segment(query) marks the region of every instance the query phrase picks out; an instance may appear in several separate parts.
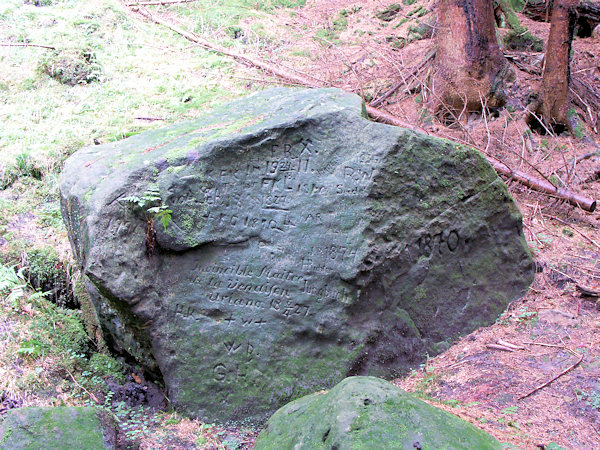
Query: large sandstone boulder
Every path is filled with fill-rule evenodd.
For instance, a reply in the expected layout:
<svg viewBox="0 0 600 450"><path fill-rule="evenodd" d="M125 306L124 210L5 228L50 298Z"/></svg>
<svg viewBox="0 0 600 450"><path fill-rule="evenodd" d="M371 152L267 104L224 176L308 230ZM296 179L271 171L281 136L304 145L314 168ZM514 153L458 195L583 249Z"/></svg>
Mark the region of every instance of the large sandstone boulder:
<svg viewBox="0 0 600 450"><path fill-rule="evenodd" d="M286 449L336 449L340 450L377 448L382 449L456 449L499 450L504 448L496 439L456 416L434 407L401 390L390 383L374 377L349 377L327 392L320 392L305 396L282 407L269 420L255 442L255 450Z"/></svg>
<svg viewBox="0 0 600 450"><path fill-rule="evenodd" d="M81 149L67 161L61 180L62 209L73 249L88 280L87 285L110 343L164 379L169 397L179 409L209 421L262 420L291 399L332 386L348 375L365 374L387 377L397 375L420 363L426 353L434 354L446 349L453 338L494 321L507 304L525 293L533 277L532 261L522 233L520 214L501 180L478 152L414 132L368 121L359 97L334 89L312 90L273 89L226 105L199 119L142 134L117 143ZM172 220L163 227L160 208L172 211Z"/></svg>
<svg viewBox="0 0 600 450"><path fill-rule="evenodd" d="M110 415L102 409L89 407L28 407L10 410L4 420L0 425L0 450L35 449L71 450L75 449L98 450L116 448L116 424Z"/></svg>

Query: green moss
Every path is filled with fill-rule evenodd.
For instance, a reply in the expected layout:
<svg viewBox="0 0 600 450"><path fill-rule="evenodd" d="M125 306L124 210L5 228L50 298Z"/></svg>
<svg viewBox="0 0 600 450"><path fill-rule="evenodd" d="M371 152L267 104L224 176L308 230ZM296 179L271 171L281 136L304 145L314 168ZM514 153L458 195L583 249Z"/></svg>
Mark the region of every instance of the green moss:
<svg viewBox="0 0 600 450"><path fill-rule="evenodd" d="M0 427L2 438L0 449L33 449L50 448L59 450L84 449L104 449L107 445L105 438L111 434L108 430L113 422L102 412L95 408L73 407L59 407L41 408L29 407L11 410ZM114 427L112 434L114 438Z"/></svg>
<svg viewBox="0 0 600 450"><path fill-rule="evenodd" d="M578 118L578 115L575 109L576 108L570 108L567 112L567 118L572 122L576 122L577 124L574 130L573 131L574 137L578 139L583 139L585 136L585 131L581 123Z"/></svg>
<svg viewBox="0 0 600 450"><path fill-rule="evenodd" d="M416 441L423 448L457 449L461 448L498 449L503 448L493 437L452 415L427 404L402 391L389 383L372 377L349 377L328 392L309 395L287 405L275 413L257 439L255 449L290 448L301 441L303 448L342 448L355 449L372 448L374 442L381 448L413 448Z"/></svg>
<svg viewBox="0 0 600 450"><path fill-rule="evenodd" d="M188 233L192 231L194 226L194 221L192 217L188 214L184 214L179 218L178 222L181 228Z"/></svg>
<svg viewBox="0 0 600 450"><path fill-rule="evenodd" d="M73 293L80 306L82 314L82 321L87 334L90 340L95 343L97 349L101 352L107 353L108 349L103 337L96 310L81 278L79 278L74 282L73 289Z"/></svg>
<svg viewBox="0 0 600 450"><path fill-rule="evenodd" d="M402 10L402 6L396 3L389 6L383 10L376 13L376 17L381 20L385 22L388 22L394 19L398 13Z"/></svg>
<svg viewBox="0 0 600 450"><path fill-rule="evenodd" d="M337 19L333 21L333 30L339 32L345 31L348 25L348 19L344 16L340 15Z"/></svg>

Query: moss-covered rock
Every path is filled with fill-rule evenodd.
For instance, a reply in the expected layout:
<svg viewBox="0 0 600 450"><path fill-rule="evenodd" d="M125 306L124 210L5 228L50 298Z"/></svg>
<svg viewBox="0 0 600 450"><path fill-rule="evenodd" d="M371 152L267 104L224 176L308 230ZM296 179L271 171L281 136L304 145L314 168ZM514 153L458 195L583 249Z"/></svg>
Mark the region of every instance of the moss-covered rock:
<svg viewBox="0 0 600 450"><path fill-rule="evenodd" d="M346 379L327 392L320 392L303 397L282 407L271 417L257 439L255 445L255 450L288 449L335 449L339 450L380 448L385 449L461 450L465 449L490 450L504 448L496 439L461 419L422 401L383 380L372 377L352 377Z"/></svg>
<svg viewBox="0 0 600 450"><path fill-rule="evenodd" d="M10 410L0 426L0 449L13 450L30 449L77 450L116 449L116 426L110 415L105 411L97 408L79 407L28 407Z"/></svg>
<svg viewBox="0 0 600 450"><path fill-rule="evenodd" d="M521 229L521 216L502 182L479 152L438 139L366 120L360 97L334 89L310 90L273 89L226 105L199 119L144 133L121 142L79 150L66 162L61 181L62 210L74 252L84 271L86 285L110 346L136 359L148 370L162 377L176 408L209 421L263 420L284 403L319 389L328 388L350 375L396 376L421 363L425 355L439 352L458 336L494 321L509 302L525 293L533 276L533 264ZM158 221L158 213L169 210L171 216L166 228Z"/></svg>

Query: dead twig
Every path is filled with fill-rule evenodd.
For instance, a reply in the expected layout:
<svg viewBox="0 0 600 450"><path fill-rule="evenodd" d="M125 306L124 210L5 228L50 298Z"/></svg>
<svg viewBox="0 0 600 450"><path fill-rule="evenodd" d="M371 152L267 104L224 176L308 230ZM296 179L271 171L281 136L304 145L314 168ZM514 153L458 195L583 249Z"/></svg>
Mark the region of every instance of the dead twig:
<svg viewBox="0 0 600 450"><path fill-rule="evenodd" d="M545 343L541 343L529 341L524 341L523 344L529 345L533 345L540 346L556 348L560 348L564 349L565 348L564 345L551 344Z"/></svg>
<svg viewBox="0 0 600 450"><path fill-rule="evenodd" d="M551 379L539 386L527 393L521 396L516 400L520 401L530 396L551 384L551 383L564 375L575 368L581 363L584 358L584 354L578 354L572 350L565 347L561 347L567 350L571 353L578 356L579 359L573 364L567 368Z"/></svg>
<svg viewBox="0 0 600 450"><path fill-rule="evenodd" d="M516 350L514 349L503 345L493 344L486 344L486 347L490 349L500 350L509 352L513 352Z"/></svg>
<svg viewBox="0 0 600 450"><path fill-rule="evenodd" d="M278 66L246 56L226 49L210 42L193 33L176 26L156 15L151 14L148 10L140 7L139 12L151 21L164 26L179 34L189 40L206 49L229 57L239 62L261 69L288 80L291 80L301 85L309 87L322 87L324 83L320 80L313 80L314 76L307 76L295 74L282 69Z"/></svg>
<svg viewBox="0 0 600 450"><path fill-rule="evenodd" d="M94 394L89 391L79 383L76 380L72 374L69 370L65 368L66 371L75 384L85 392L86 392L91 399L98 405L102 405L102 404Z"/></svg>
<svg viewBox="0 0 600 450"><path fill-rule="evenodd" d="M394 85L387 91L369 104L375 108L379 106L397 90L403 85L407 85L408 90L408 85L404 77L400 71L400 73L402 80ZM434 48L424 59L408 76L412 77L417 75L429 61L431 61L435 56L436 52Z"/></svg>
<svg viewBox="0 0 600 450"><path fill-rule="evenodd" d="M39 44L25 43L0 43L0 47L35 47L48 49L52 50L56 50L56 48L52 46L43 45Z"/></svg>
<svg viewBox="0 0 600 450"><path fill-rule="evenodd" d="M487 156L487 159L492 165L497 172L507 176L537 191L552 195L558 198L568 201L571 205L579 207L586 211L593 212L596 208L596 200L588 198L567 189L559 188L547 181L541 180L517 170L509 168L506 164Z"/></svg>
<svg viewBox="0 0 600 450"><path fill-rule="evenodd" d="M600 297L600 292L598 291L579 284L576 284L576 289L583 295L581 296L592 297L596 298Z"/></svg>
<svg viewBox="0 0 600 450"><path fill-rule="evenodd" d="M524 347L507 342L500 339L498 339L497 343L500 345L517 350L524 350Z"/></svg>

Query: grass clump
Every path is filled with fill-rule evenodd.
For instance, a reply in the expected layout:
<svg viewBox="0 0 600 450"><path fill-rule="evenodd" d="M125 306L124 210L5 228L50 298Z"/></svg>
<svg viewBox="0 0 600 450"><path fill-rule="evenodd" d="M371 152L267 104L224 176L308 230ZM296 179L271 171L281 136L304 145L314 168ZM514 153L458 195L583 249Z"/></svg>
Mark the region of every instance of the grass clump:
<svg viewBox="0 0 600 450"><path fill-rule="evenodd" d="M72 49L60 51L49 52L41 59L38 68L39 72L47 75L61 83L69 86L73 86L81 84L87 84L101 80L102 70L97 61L95 53L90 49Z"/></svg>
<svg viewBox="0 0 600 450"><path fill-rule="evenodd" d="M527 30L520 29L518 30L511 30L504 36L503 41L506 48L517 51L528 51L539 52L543 51L543 41L539 38L533 35Z"/></svg>
<svg viewBox="0 0 600 450"><path fill-rule="evenodd" d="M25 0L24 4L30 4L37 7L48 6L54 5L53 4L57 1L55 0Z"/></svg>
<svg viewBox="0 0 600 450"><path fill-rule="evenodd" d="M42 170L38 163L27 153L24 152L17 155L14 163L9 164L2 169L0 169L0 190L3 190L9 187L18 179L22 177L30 177L38 180L42 178Z"/></svg>
<svg viewBox="0 0 600 450"><path fill-rule="evenodd" d="M73 308L78 306L75 298L70 291L68 265L62 262L57 252L53 247L47 246L30 249L26 254L26 272L28 280L35 289L46 293L47 298L57 305L63 307L68 307Z"/></svg>

